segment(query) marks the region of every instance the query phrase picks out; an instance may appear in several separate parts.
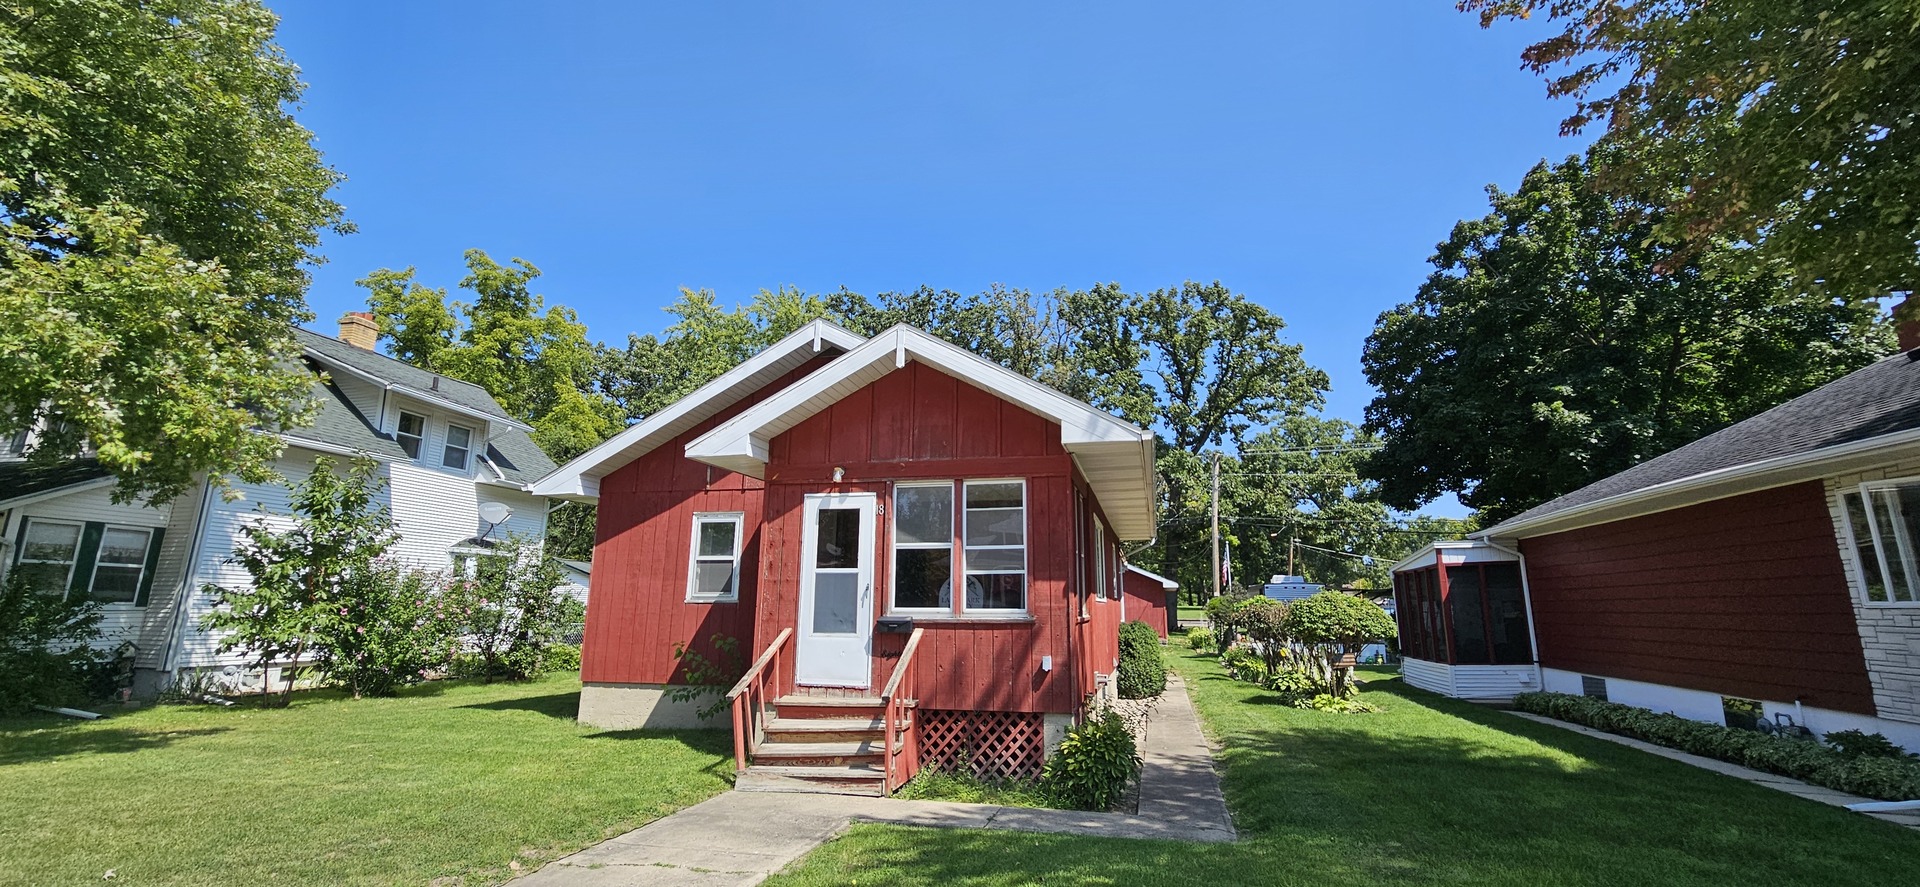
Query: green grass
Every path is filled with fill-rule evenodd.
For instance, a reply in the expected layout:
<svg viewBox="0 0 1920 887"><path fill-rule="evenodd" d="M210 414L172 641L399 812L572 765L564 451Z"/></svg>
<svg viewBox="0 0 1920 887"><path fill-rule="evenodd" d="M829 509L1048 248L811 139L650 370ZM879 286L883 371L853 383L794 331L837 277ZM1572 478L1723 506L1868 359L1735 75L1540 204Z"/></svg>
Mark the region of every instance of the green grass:
<svg viewBox="0 0 1920 887"><path fill-rule="evenodd" d="M1225 677L1210 657L1170 650L1212 734L1221 742L1226 788L1242 841L1219 845L863 825L821 848L772 883L785 887L836 884L1226 884L1337 885L1412 884L1563 885L1886 884L1911 882L1920 834L1589 737L1413 690L1376 672L1363 697L1384 709L1379 714L1343 716L1273 705L1271 694Z"/></svg>
<svg viewBox="0 0 1920 887"><path fill-rule="evenodd" d="M1203 605L1184 605L1177 606L1176 621L1195 620L1203 621L1207 618Z"/></svg>
<svg viewBox="0 0 1920 887"><path fill-rule="evenodd" d="M520 685L438 684L412 688L401 698L349 701L330 693L303 694L288 710L162 706L90 723L43 717L0 720L0 884L99 884L110 869L119 885L301 885L424 884L435 878L458 878L462 884L494 883L547 860L634 827L726 789L733 762L725 732L600 732L576 726L577 673Z"/></svg>
<svg viewBox="0 0 1920 887"><path fill-rule="evenodd" d="M923 770L897 792L896 797L908 800L925 800L988 804L1013 807L1044 808L1056 806L1036 781L1006 780L985 780L968 775L932 770Z"/></svg>

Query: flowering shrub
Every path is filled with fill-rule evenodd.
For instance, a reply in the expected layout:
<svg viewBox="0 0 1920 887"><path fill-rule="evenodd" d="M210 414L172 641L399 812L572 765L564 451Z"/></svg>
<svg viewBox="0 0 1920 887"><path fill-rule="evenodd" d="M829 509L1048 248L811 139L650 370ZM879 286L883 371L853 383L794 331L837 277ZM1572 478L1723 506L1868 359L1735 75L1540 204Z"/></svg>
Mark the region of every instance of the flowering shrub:
<svg viewBox="0 0 1920 887"><path fill-rule="evenodd" d="M547 648L563 641L573 627L582 621L582 604L562 589L566 577L558 561L544 554L538 540L511 536L488 556L477 559L474 578L456 580L453 585L469 647L475 655L481 676L488 679L526 680L553 669Z"/></svg>
<svg viewBox="0 0 1920 887"><path fill-rule="evenodd" d="M327 678L345 685L354 697L393 695L400 687L426 679L429 673L447 667L458 643L462 616L449 591L447 577L410 569L390 560L380 559L343 577L336 598L318 620L315 635L318 666Z"/></svg>

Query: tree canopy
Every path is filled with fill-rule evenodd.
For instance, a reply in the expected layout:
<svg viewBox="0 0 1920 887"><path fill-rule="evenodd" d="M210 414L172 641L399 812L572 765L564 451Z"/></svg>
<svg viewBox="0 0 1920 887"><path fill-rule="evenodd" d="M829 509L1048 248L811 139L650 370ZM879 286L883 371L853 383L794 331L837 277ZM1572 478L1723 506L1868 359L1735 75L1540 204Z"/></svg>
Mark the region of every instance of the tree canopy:
<svg viewBox="0 0 1920 887"><path fill-rule="evenodd" d="M1571 133L1604 121L1602 144L1614 150L1600 172L1612 192L1652 200L1662 211L1655 228L1667 241L1703 250L1720 240L1755 244L1810 285L1817 280L1838 294L1867 297L1912 290L1920 283L1920 29L1912 0L1866 0L1844 3L1790 0L1459 0L1461 10L1479 13L1482 24L1545 13L1565 30L1526 49L1523 66L1547 77L1549 94L1577 101L1562 130Z"/></svg>
<svg viewBox="0 0 1920 887"><path fill-rule="evenodd" d="M305 417L310 377L297 363L291 327L307 317L304 294L322 231L347 231L340 206L328 196L339 179L289 113L303 93L296 68L272 42L277 20L254 0L171 0L132 4L110 0L18 0L0 4L0 317L0 426L43 428L32 457L48 461L71 458L90 445L119 481L118 495L170 499L202 472L264 480L281 445L277 439L254 431L295 425Z"/></svg>
<svg viewBox="0 0 1920 887"><path fill-rule="evenodd" d="M1490 214L1460 222L1430 260L1435 270L1410 301L1382 314L1362 353L1365 374L1380 393L1367 408L1367 426L1386 442L1367 467L1387 504L1407 510L1449 491L1491 519L1503 518L1683 444L1851 371L1887 351L1890 343L1872 304L1832 298L1796 285L1789 275L1740 247L1722 244L1705 254L1684 251L1660 236L1660 208L1627 204L1591 188L1588 163L1574 158L1533 168L1514 194L1490 186Z"/></svg>

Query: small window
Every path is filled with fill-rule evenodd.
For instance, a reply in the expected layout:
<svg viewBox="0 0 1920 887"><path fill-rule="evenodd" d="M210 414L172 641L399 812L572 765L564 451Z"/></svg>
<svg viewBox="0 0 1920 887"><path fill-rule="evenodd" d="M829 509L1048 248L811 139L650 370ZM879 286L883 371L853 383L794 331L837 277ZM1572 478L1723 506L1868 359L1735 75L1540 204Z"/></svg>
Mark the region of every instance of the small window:
<svg viewBox="0 0 1920 887"><path fill-rule="evenodd" d="M1101 600L1107 599L1108 565L1106 554L1106 540L1104 524L1097 514L1093 518L1093 537L1091 541L1091 549L1093 553L1094 569L1093 587L1096 597Z"/></svg>
<svg viewBox="0 0 1920 887"><path fill-rule="evenodd" d="M1581 675L1582 695L1604 701L1608 701L1608 693L1606 680L1600 677Z"/></svg>
<svg viewBox="0 0 1920 887"><path fill-rule="evenodd" d="M1758 730L1765 717L1764 708L1758 701L1733 697L1722 697L1724 724L1731 728L1751 730Z"/></svg>
<svg viewBox="0 0 1920 887"><path fill-rule="evenodd" d="M442 459L442 466L458 470L465 470L468 466L468 459L471 451L472 431L464 426L449 424Z"/></svg>
<svg viewBox="0 0 1920 887"><path fill-rule="evenodd" d="M152 533L148 530L135 528L107 527L102 534L89 591L91 599L105 603L132 603L136 600L144 575Z"/></svg>
<svg viewBox="0 0 1920 887"><path fill-rule="evenodd" d="M71 582L82 532L82 525L34 520L28 520L22 546L17 558L15 569L28 579L37 591L65 595Z"/></svg>
<svg viewBox="0 0 1920 887"><path fill-rule="evenodd" d="M965 484L965 509L963 535L966 599L963 606L968 610L1024 611L1026 607L1026 580L1024 483L1016 481L970 481Z"/></svg>
<svg viewBox="0 0 1920 887"><path fill-rule="evenodd" d="M1842 500L1852 557L1859 569L1866 601L1870 604L1920 604L1920 481L1863 484L1859 490L1843 493Z"/></svg>
<svg viewBox="0 0 1920 887"><path fill-rule="evenodd" d="M736 513L696 513L694 517L692 547L687 600L691 602L730 602L738 599L739 557L744 514Z"/></svg>
<svg viewBox="0 0 1920 887"><path fill-rule="evenodd" d="M402 448L410 458L418 459L422 450L425 431L425 417L413 413L402 411L399 415L396 438Z"/></svg>
<svg viewBox="0 0 1920 887"><path fill-rule="evenodd" d="M5 453L9 455L26 455L31 432L31 428L21 428L13 434L6 444Z"/></svg>
<svg viewBox="0 0 1920 887"><path fill-rule="evenodd" d="M934 484L900 484L895 486L893 517L894 563L891 607L896 610L939 609L944 598L950 600L953 572L954 485L949 480Z"/></svg>

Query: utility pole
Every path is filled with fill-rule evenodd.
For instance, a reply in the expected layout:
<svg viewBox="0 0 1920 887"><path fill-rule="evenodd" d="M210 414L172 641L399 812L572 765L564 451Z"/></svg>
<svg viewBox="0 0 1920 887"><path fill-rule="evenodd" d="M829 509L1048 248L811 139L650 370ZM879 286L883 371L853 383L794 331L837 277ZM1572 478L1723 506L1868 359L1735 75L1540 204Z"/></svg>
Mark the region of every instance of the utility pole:
<svg viewBox="0 0 1920 887"><path fill-rule="evenodd" d="M1212 597L1218 597L1221 593L1221 580L1222 576L1221 563L1219 519L1219 476L1221 455L1217 450L1213 453L1212 468L1211 524L1211 535Z"/></svg>
<svg viewBox="0 0 1920 887"><path fill-rule="evenodd" d="M1287 575L1292 576L1297 574L1294 573L1295 559L1295 554L1297 542L1297 538L1290 538L1287 572Z"/></svg>

